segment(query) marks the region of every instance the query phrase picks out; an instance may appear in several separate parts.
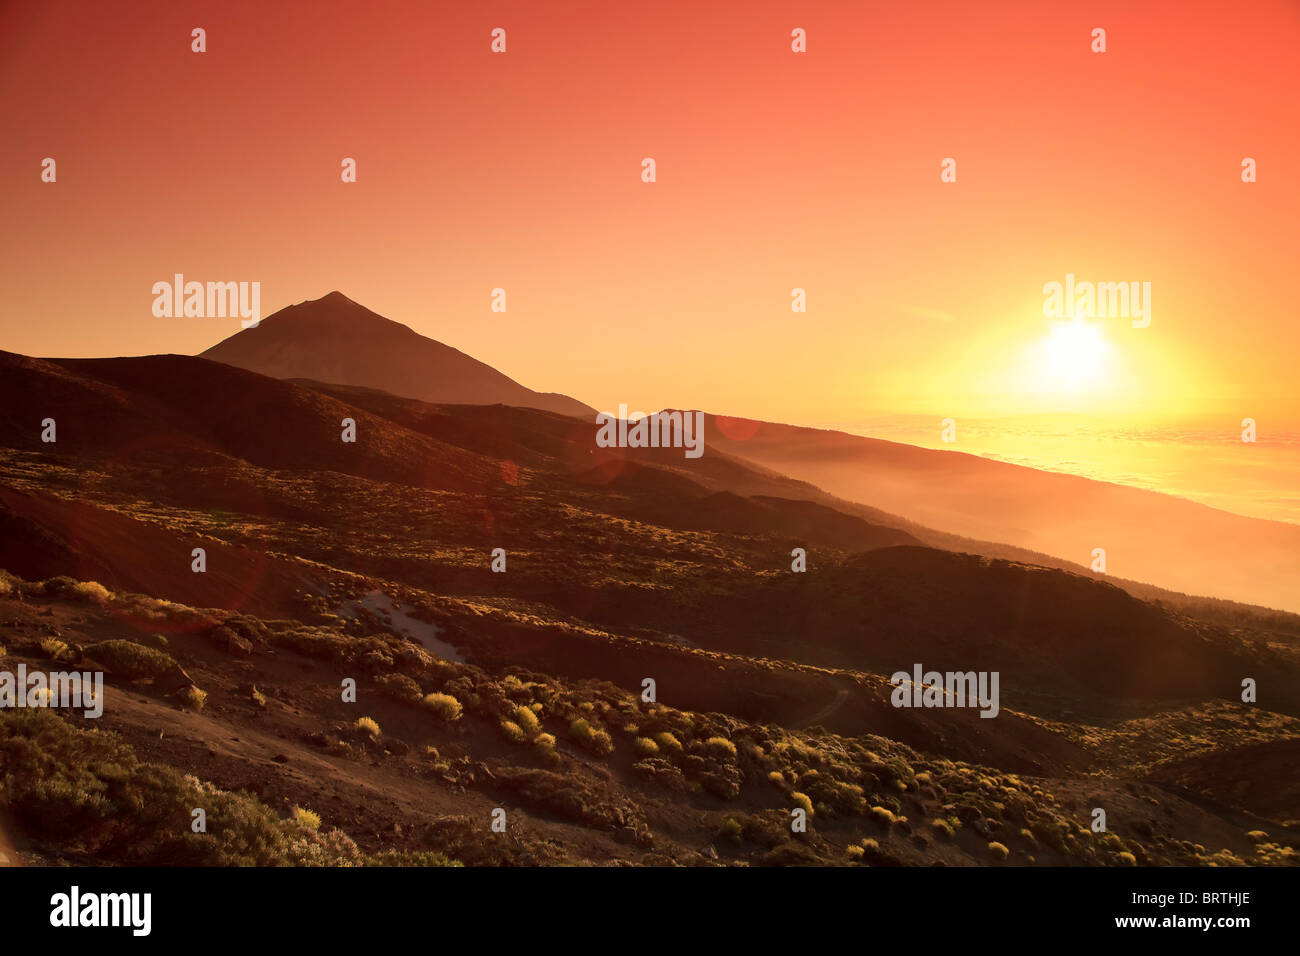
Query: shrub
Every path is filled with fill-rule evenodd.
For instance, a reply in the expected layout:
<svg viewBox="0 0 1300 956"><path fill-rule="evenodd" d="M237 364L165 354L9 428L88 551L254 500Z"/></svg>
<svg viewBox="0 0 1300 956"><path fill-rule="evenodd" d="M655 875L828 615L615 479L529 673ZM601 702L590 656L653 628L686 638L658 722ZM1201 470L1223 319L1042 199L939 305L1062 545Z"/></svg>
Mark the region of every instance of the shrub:
<svg viewBox="0 0 1300 956"><path fill-rule="evenodd" d="M545 762L554 765L561 762L561 758L555 749L556 738L548 733L541 733L534 739L533 744L539 757Z"/></svg>
<svg viewBox="0 0 1300 956"><path fill-rule="evenodd" d="M799 807L803 809L808 816L814 816L814 811L813 804L811 799L808 795L794 790L790 795L791 800Z"/></svg>
<svg viewBox="0 0 1300 956"><path fill-rule="evenodd" d="M993 841L988 843L988 851L995 860L1004 861L1009 857L1010 851L1005 845L999 842Z"/></svg>
<svg viewBox="0 0 1300 956"><path fill-rule="evenodd" d="M779 787L784 787L786 783L784 775L780 771L775 770L768 772L767 777L770 782Z"/></svg>
<svg viewBox="0 0 1300 956"><path fill-rule="evenodd" d="M1123 865L1130 866L1137 866L1137 861L1135 855L1128 851L1123 851L1118 856L1118 858Z"/></svg>
<svg viewBox="0 0 1300 956"><path fill-rule="evenodd" d="M653 739L642 737L636 737L633 742L633 748L638 757L642 757L655 756L659 754L659 747Z"/></svg>
<svg viewBox="0 0 1300 956"><path fill-rule="evenodd" d="M1297 860L1297 853L1293 847L1285 846L1271 842L1262 842L1255 845L1255 852L1260 864L1271 866L1296 865Z"/></svg>
<svg viewBox="0 0 1300 956"><path fill-rule="evenodd" d="M851 860L858 860L864 857L865 852L862 846L850 844L846 848L846 856Z"/></svg>
<svg viewBox="0 0 1300 956"><path fill-rule="evenodd" d="M1235 854L1226 848L1205 858L1206 864L1213 867L1226 866L1245 866L1244 862Z"/></svg>
<svg viewBox="0 0 1300 956"><path fill-rule="evenodd" d="M41 583L41 593L53 596L66 596L72 593L72 589L80 582L70 577L61 575L47 579Z"/></svg>
<svg viewBox="0 0 1300 956"><path fill-rule="evenodd" d="M524 743L527 739L525 732L518 724L513 721L504 720L499 722L498 728L503 736L508 740L514 743Z"/></svg>
<svg viewBox="0 0 1300 956"><path fill-rule="evenodd" d="M515 708L515 722L520 728L526 739L534 739L541 730L540 720L534 710L527 706L521 705Z"/></svg>
<svg viewBox="0 0 1300 956"><path fill-rule="evenodd" d="M183 689L178 696L183 706L196 712L201 711L206 703L207 693L196 686L190 686Z"/></svg>
<svg viewBox="0 0 1300 956"><path fill-rule="evenodd" d="M557 817L577 822L592 828L612 832L626 826L642 831L646 828L643 811L637 806L619 799L609 800L610 792L575 775L537 769L502 767L495 770L498 785L515 793L526 802Z"/></svg>
<svg viewBox="0 0 1300 956"><path fill-rule="evenodd" d="M321 819L319 815L313 811L299 806L294 806L292 810L291 819L295 822L313 831L319 830L321 823Z"/></svg>
<svg viewBox="0 0 1300 956"><path fill-rule="evenodd" d="M97 643L86 649L86 655L100 663L110 672L130 680L157 677L176 666L175 661L166 653L125 640L116 639Z"/></svg>
<svg viewBox="0 0 1300 956"><path fill-rule="evenodd" d="M537 739L533 741L533 748L537 750L537 756L545 763L555 766L563 762L563 759L555 749L555 737L548 734L538 734Z"/></svg>
<svg viewBox="0 0 1300 956"><path fill-rule="evenodd" d="M886 826L890 826L897 822L898 818L892 811L882 806L872 806L869 812L872 819Z"/></svg>
<svg viewBox="0 0 1300 956"><path fill-rule="evenodd" d="M741 824L733 818L725 818L718 830L718 837L738 845L741 843L743 828Z"/></svg>
<svg viewBox="0 0 1300 956"><path fill-rule="evenodd" d="M381 692L393 699L407 703L420 703L422 696L420 686L410 677L404 674L393 673L382 675L376 679L376 684Z"/></svg>
<svg viewBox="0 0 1300 956"><path fill-rule="evenodd" d="M366 733L373 738L379 738L381 731L379 724L375 720L368 716L358 717L354 726L359 731Z"/></svg>
<svg viewBox="0 0 1300 956"><path fill-rule="evenodd" d="M683 748L679 739L673 733L666 731L653 734L653 740L660 749L671 754L679 753Z"/></svg>
<svg viewBox="0 0 1300 956"><path fill-rule="evenodd" d="M46 637L41 640L39 645L42 651L48 657L56 661L64 659L70 655L70 648L65 642L53 637Z"/></svg>
<svg viewBox="0 0 1300 956"><path fill-rule="evenodd" d="M454 722L462 716L463 708L459 700L450 694L442 693L430 693L423 698L423 705L441 719L447 722Z"/></svg>
<svg viewBox="0 0 1300 956"><path fill-rule="evenodd" d="M613 752L613 744L612 739L606 731L592 726L589 721L584 718L578 718L571 722L570 731L575 740L586 749L599 756L604 756Z"/></svg>
<svg viewBox="0 0 1300 956"><path fill-rule="evenodd" d="M705 742L705 746L714 756L725 759L728 758L735 758L737 753L735 745L729 739L719 736L714 736L709 738Z"/></svg>
<svg viewBox="0 0 1300 956"><path fill-rule="evenodd" d="M956 831L946 819L938 818L931 821L929 825L938 835L947 840L953 839Z"/></svg>
<svg viewBox="0 0 1300 956"><path fill-rule="evenodd" d="M72 595L78 598L100 604L105 604L111 601L113 596L106 588L97 582L90 581L75 583L70 590Z"/></svg>

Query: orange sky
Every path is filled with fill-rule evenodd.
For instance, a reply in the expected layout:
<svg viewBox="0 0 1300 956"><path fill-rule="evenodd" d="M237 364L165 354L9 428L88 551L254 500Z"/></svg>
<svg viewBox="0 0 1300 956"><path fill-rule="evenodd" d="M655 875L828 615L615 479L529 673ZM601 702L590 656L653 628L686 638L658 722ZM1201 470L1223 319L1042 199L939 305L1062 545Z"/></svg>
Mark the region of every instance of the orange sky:
<svg viewBox="0 0 1300 956"><path fill-rule="evenodd" d="M793 422L845 421L890 411L965 416L1056 410L1147 416L1186 412L1300 425L1295 291L1300 192L1300 7L1295 3L1129 3L313 3L169 3L148 14L128 3L9 3L0 8L0 206L4 211L0 348L43 356L197 352L239 329L230 319L154 319L150 286L181 271L190 279L261 281L263 313L334 290L488 362L531 388L563 391L600 408L686 406ZM1070 272L1082 279L1152 282L1152 326L1107 320L1108 382L1084 393L1034 392L1021 369L1027 349L1046 334L1041 286ZM489 30L507 28L508 54L489 53ZM358 159L358 184L339 182L342 157ZM790 313L793 286L808 289L809 313ZM1241 157L1258 160L1259 183L1240 182ZM808 30L808 54L790 53L791 28ZM192 27L207 28L208 53L189 52ZM507 289L509 312L489 312L490 289ZM940 183L939 161L957 159L958 182ZM58 183L39 181L44 156L58 160ZM1106 27L1109 52L1092 54L1089 33ZM657 159L658 183L639 181L644 156Z"/></svg>

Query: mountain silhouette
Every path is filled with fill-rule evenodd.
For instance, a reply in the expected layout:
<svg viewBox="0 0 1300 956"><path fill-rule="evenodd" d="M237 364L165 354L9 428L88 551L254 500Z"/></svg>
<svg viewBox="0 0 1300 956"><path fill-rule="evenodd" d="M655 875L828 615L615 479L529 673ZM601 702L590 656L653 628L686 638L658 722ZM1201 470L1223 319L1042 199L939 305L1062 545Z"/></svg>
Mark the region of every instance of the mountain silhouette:
<svg viewBox="0 0 1300 956"><path fill-rule="evenodd" d="M540 409L583 418L593 418L595 410L567 396L530 390L484 363L364 307L335 290L320 298L289 306L201 353L204 358L282 379L303 379L376 388L395 394L435 403L499 404Z"/></svg>

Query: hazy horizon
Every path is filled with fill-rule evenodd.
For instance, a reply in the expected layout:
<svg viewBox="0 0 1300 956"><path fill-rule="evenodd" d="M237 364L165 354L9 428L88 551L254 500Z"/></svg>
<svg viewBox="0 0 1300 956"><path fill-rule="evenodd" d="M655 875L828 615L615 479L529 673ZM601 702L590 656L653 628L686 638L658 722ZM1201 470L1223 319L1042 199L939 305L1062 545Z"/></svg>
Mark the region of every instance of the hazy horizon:
<svg viewBox="0 0 1300 956"><path fill-rule="evenodd" d="M838 431L943 451L963 452L1046 471L1061 472L1178 496L1239 515L1300 524L1300 496L1295 493L1294 476L1300 472L1300 431L1282 430L1269 421L1253 444L1240 440L1240 422L1217 420L1207 414L1172 416L1160 422L1135 415L1102 417L1080 412L1026 413L953 420L959 425L955 442L944 442L941 436L944 414L924 414L867 413L852 421L814 421L779 415L769 419L783 424ZM560 383L519 382L528 388L564 394L600 409L615 409L619 403L604 405L590 401ZM499 367L492 356L465 353L515 379L510 370ZM668 400L633 412L685 407L684 403ZM704 408L707 413L759 418L733 409ZM238 325L218 335L204 349L239 332ZM111 355L46 355L38 357L126 357ZM226 320L202 320L189 320L214 325ZM391 316L385 316L406 326L412 324Z"/></svg>

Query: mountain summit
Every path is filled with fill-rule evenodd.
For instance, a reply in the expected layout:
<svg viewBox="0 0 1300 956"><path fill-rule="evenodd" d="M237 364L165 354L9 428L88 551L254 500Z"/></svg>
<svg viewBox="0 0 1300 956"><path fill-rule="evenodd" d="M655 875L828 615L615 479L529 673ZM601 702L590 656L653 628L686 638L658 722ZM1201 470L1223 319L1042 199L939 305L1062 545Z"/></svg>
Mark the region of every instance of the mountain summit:
<svg viewBox="0 0 1300 956"><path fill-rule="evenodd" d="M499 404L540 409L583 418L594 417L595 410L574 399L555 393L540 393L527 388L489 366L453 348L419 334L407 326L383 317L334 290L321 298L289 306L201 353L201 357L282 379L307 379L321 382L368 387L432 403Z"/></svg>

